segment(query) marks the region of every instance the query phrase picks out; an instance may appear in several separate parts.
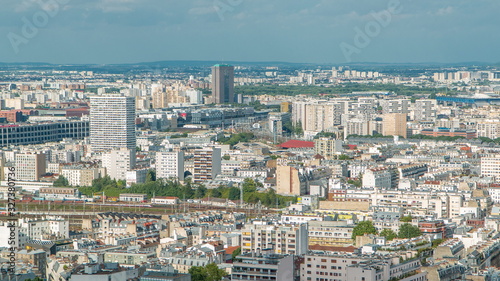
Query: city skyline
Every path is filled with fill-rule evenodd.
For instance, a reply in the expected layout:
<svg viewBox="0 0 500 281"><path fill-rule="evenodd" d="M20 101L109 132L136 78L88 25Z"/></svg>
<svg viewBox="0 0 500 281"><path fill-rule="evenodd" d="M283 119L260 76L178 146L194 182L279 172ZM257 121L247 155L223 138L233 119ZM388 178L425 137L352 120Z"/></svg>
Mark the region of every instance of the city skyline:
<svg viewBox="0 0 500 281"><path fill-rule="evenodd" d="M41 62L69 64L103 64L130 63L173 60L260 61L278 61L312 63L380 62L389 63L413 63L430 62L443 63L473 61L494 63L500 61L500 57L495 50L499 39L492 35L499 22L494 13L500 4L493 1L482 1L471 3L467 1L421 1L417 3L406 1L365 1L355 4L338 1L276 1L272 3L261 1L196 1L188 3L162 2L150 1L146 4L133 0L122 1L114 0L103 1L97 0L82 2L62 0L45 1L7 1L0 23L0 33L5 37L0 42L0 62ZM224 38L226 44L222 44L212 38Z"/></svg>

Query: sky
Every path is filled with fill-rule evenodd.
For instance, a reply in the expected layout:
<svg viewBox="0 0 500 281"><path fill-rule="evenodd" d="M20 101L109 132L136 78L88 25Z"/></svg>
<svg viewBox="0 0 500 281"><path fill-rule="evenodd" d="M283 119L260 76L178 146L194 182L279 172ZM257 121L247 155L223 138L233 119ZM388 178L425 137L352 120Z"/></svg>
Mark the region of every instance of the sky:
<svg viewBox="0 0 500 281"><path fill-rule="evenodd" d="M192 60L265 62L270 61L341 64L351 62L409 63L433 62L442 63L479 62L500 63L500 16L500 0L269 0L1 0L0 19L0 62L44 62L60 64L109 64L147 62L169 60Z"/></svg>

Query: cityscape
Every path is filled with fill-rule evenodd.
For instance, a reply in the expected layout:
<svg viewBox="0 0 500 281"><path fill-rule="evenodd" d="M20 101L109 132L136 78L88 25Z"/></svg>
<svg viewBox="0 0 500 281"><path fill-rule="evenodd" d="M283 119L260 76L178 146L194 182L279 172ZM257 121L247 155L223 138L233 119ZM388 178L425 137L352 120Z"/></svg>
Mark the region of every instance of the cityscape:
<svg viewBox="0 0 500 281"><path fill-rule="evenodd" d="M88 4L65 0L27 1L5 4L16 15L23 15L15 27L0 19L0 33L4 31L0 69L0 281L248 281L500 281L500 63L489 27L497 20L475 23L474 13L489 15L499 4L455 4L447 0L426 9L407 0L372 1L366 5L312 0L308 5L296 0L265 5L243 0L194 1L190 3L143 3L133 0L89 0ZM402 35L396 25L408 23L407 33L420 39L420 31L409 18L418 16L420 21L446 16L460 28L462 12L472 11L463 24L476 24L473 32L465 27L463 36L481 37L485 46L458 45L447 53L441 40L452 38L446 25L422 26L434 39L427 48L401 36L401 53L392 49L394 39ZM361 17L346 38L340 30L330 58L319 41L304 45L297 41L325 36L317 24L341 25L350 18ZM246 34L250 37L268 23L270 30L260 31L263 40L234 47L234 40ZM102 36L118 37L129 33L130 45L118 40L115 45ZM336 3L344 15L323 16ZM297 45L282 46L296 35ZM277 42L267 40L274 29ZM284 4L282 13L276 10L278 3ZM102 49L88 47L102 43ZM86 33L95 28L95 37ZM157 44L166 48L157 53ZM288 28L297 29L291 37ZM162 41L168 33L170 42Z"/></svg>

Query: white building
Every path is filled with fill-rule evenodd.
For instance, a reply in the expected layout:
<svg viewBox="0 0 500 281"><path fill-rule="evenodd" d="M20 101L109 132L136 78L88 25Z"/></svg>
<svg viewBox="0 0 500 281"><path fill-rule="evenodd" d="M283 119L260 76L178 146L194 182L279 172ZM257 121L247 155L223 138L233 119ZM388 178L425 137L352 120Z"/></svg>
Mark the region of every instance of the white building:
<svg viewBox="0 0 500 281"><path fill-rule="evenodd" d="M499 177L500 175L500 155L489 155L491 156L481 158L481 176L488 176Z"/></svg>
<svg viewBox="0 0 500 281"><path fill-rule="evenodd" d="M383 188L391 188L391 183L392 183L391 179L392 175L389 169L385 168L377 168L373 169L367 169L363 175L362 181L363 187L369 187L376 188L374 187Z"/></svg>
<svg viewBox="0 0 500 281"><path fill-rule="evenodd" d="M106 170L107 175L109 175L111 179L126 180L127 172L131 170L135 167L136 163L136 153L135 149L122 148L118 150L113 150L107 153L103 153L102 158L102 165Z"/></svg>
<svg viewBox="0 0 500 281"><path fill-rule="evenodd" d="M92 151L103 151L120 148L136 149L135 120L135 97L113 96L96 96L90 98L90 141Z"/></svg>
<svg viewBox="0 0 500 281"><path fill-rule="evenodd" d="M172 151L168 152L156 152L156 178L162 178L166 179L172 177L176 178L180 180L184 180L184 151Z"/></svg>

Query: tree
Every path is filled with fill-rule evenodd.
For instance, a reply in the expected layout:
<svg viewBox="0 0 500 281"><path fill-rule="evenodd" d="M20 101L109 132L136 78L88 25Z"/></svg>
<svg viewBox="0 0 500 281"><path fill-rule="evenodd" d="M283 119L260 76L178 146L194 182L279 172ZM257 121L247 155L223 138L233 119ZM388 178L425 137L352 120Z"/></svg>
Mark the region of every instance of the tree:
<svg viewBox="0 0 500 281"><path fill-rule="evenodd" d="M371 221L361 221L354 227L352 235L352 239L356 239L356 236L362 236L365 234L377 234L377 230L376 229Z"/></svg>
<svg viewBox="0 0 500 281"><path fill-rule="evenodd" d="M255 192L257 189L257 183L251 178L245 178L243 184L243 190L244 194L247 193Z"/></svg>
<svg viewBox="0 0 500 281"><path fill-rule="evenodd" d="M225 270L221 269L218 268L217 264L213 263L212 263L210 264L209 264L205 267L207 272L207 278L204 280L213 281L218 281L222 279L223 277L227 275L227 273Z"/></svg>
<svg viewBox="0 0 500 281"><path fill-rule="evenodd" d="M230 155L227 155L227 154L221 157L223 158L221 159L226 160L230 160Z"/></svg>
<svg viewBox="0 0 500 281"><path fill-rule="evenodd" d="M240 191L239 189L235 187L231 187L229 190L228 197L229 200L238 200L240 196Z"/></svg>
<svg viewBox="0 0 500 281"><path fill-rule="evenodd" d="M53 186L56 187L66 187L70 185L69 182L64 176L60 175L56 181L54 181Z"/></svg>
<svg viewBox="0 0 500 281"><path fill-rule="evenodd" d="M391 229L383 229L380 234L382 236L386 238L388 242L392 240L398 236L396 232L395 232Z"/></svg>
<svg viewBox="0 0 500 281"><path fill-rule="evenodd" d="M241 254L241 247L240 247L236 249L235 249L232 254L232 260L234 261L237 256Z"/></svg>
<svg viewBox="0 0 500 281"><path fill-rule="evenodd" d="M197 198L204 198L207 192L207 188L206 187L202 185L198 185L195 191L194 197Z"/></svg>
<svg viewBox="0 0 500 281"><path fill-rule="evenodd" d="M211 197L219 198L223 195L222 194L220 190L220 188L215 188L217 189L211 189L210 194Z"/></svg>
<svg viewBox="0 0 500 281"><path fill-rule="evenodd" d="M200 267L194 266L189 269L189 273L191 274L191 280L194 281L218 281L222 279L223 277L227 275L226 271L218 268L217 264L213 263L209 263L211 264L208 264L204 267Z"/></svg>
<svg viewBox="0 0 500 281"><path fill-rule="evenodd" d="M342 154L338 156L338 160L349 160L351 159L348 155Z"/></svg>
<svg viewBox="0 0 500 281"><path fill-rule="evenodd" d="M421 235L421 233L420 229L416 226L412 225L408 223L403 223L399 228L398 238L410 238L417 237Z"/></svg>
<svg viewBox="0 0 500 281"><path fill-rule="evenodd" d="M407 223L412 222L413 218L411 215L407 215L409 216L405 216L401 217L400 221L403 222Z"/></svg>
<svg viewBox="0 0 500 281"><path fill-rule="evenodd" d="M155 170L151 169L147 171L146 180L146 184L147 182L156 181L156 174Z"/></svg>

